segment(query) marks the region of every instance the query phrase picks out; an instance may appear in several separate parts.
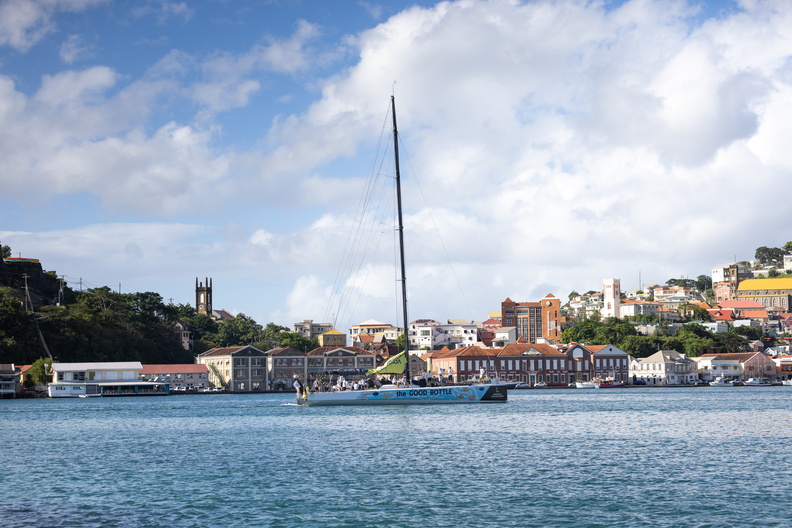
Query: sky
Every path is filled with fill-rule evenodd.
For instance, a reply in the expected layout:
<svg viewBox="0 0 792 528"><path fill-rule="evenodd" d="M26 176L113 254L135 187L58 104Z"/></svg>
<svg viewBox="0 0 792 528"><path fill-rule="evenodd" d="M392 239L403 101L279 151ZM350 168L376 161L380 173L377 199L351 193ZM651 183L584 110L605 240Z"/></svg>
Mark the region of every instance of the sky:
<svg viewBox="0 0 792 528"><path fill-rule="evenodd" d="M0 0L0 243L11 246L14 256L37 258L75 289L108 286L123 293L154 291L175 304L195 304L195 280L212 279L214 307L287 326L306 319L334 323L341 331L370 319L398 325L392 258L368 264L338 283L346 244L383 130L391 95L396 97L402 168L409 318L485 320L507 297L519 302L602 289L603 278L619 278L623 290L708 274L713 266L753 258L757 246L782 247L792 236L785 219L792 193L785 185L792 171L792 3L787 0L431 1L209 0L202 1ZM341 309L344 288L357 291Z"/></svg>

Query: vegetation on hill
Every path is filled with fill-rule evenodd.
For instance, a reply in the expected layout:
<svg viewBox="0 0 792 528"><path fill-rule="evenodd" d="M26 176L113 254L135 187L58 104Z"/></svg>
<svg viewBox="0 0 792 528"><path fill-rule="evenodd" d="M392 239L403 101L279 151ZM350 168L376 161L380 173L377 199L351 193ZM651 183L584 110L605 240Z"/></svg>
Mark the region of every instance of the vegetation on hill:
<svg viewBox="0 0 792 528"><path fill-rule="evenodd" d="M733 328L724 333L712 333L700 324L693 322L686 323L672 336L667 326L660 325L656 334L647 336L639 335L632 323L613 317L602 321L586 320L569 327L562 331L561 341L565 343L575 342L596 345L612 344L636 357L646 357L660 350L675 350L691 357L699 356L704 349L717 348L726 353L742 352L748 343L762 338L761 329L753 327L741 327Z"/></svg>

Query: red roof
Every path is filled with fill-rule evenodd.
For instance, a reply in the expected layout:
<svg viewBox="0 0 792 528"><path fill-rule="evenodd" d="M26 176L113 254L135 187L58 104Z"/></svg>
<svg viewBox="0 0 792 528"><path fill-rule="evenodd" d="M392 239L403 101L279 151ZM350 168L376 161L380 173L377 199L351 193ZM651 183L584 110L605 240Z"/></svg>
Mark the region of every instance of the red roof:
<svg viewBox="0 0 792 528"><path fill-rule="evenodd" d="M203 364L148 364L150 365L143 364L139 374L170 374L193 373L204 373L208 372L208 367Z"/></svg>

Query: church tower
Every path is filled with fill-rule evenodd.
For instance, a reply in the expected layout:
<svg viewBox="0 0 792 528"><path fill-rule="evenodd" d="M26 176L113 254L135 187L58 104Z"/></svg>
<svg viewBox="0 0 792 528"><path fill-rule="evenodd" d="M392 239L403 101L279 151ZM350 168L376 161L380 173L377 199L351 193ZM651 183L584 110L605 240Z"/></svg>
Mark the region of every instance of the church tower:
<svg viewBox="0 0 792 528"><path fill-rule="evenodd" d="M196 278L196 286L195 290L196 294L196 312L211 317L213 312L212 305L212 283L210 278L206 278L206 283L199 283L198 278Z"/></svg>
<svg viewBox="0 0 792 528"><path fill-rule="evenodd" d="M603 299L603 316L620 318L620 306L621 302L620 279L614 278L604 280Z"/></svg>

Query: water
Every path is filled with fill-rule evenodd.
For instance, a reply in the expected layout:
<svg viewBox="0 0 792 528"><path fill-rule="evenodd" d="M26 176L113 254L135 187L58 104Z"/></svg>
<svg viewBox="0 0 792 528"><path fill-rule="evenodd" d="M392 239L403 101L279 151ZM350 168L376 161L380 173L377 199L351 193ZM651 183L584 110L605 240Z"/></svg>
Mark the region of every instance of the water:
<svg viewBox="0 0 792 528"><path fill-rule="evenodd" d="M403 527L407 526L564 527L686 527L789 526L789 516L784 507L792 481L792 434L791 389L786 387L510 391L508 404L302 408L292 405L293 395L191 395L156 397L0 401L0 438L2 453L0 516L6 526L45 527Z"/></svg>

